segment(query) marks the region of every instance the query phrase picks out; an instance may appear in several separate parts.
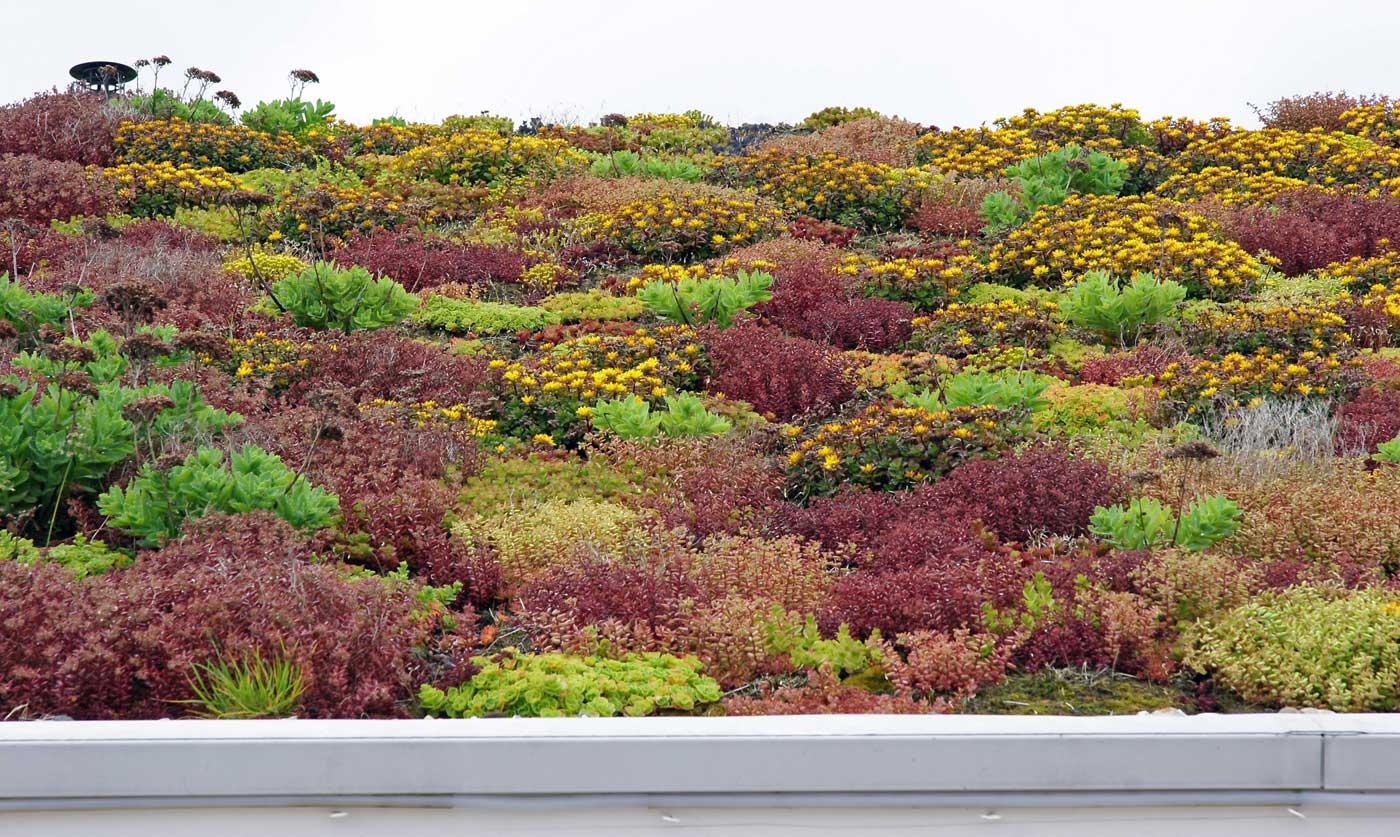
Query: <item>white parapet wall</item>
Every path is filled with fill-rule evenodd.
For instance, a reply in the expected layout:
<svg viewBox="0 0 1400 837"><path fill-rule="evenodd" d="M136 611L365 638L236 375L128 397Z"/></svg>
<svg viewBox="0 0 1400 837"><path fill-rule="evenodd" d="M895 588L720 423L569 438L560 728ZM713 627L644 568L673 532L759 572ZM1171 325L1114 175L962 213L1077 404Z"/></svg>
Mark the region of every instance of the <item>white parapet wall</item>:
<svg viewBox="0 0 1400 837"><path fill-rule="evenodd" d="M23 837L112 837L453 834L645 835L674 833L756 835L1145 835L1400 835L1400 716L1301 713L1273 715L1140 716L1103 718L950 716L819 716L751 718L526 719L363 721L286 721L20 722L0 724L0 835Z"/></svg>

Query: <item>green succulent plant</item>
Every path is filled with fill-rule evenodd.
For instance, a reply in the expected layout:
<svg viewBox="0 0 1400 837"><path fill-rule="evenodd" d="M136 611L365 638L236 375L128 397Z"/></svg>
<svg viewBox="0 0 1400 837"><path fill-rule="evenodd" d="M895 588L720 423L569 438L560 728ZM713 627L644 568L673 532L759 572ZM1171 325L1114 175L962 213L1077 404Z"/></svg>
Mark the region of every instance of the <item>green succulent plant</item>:
<svg viewBox="0 0 1400 837"><path fill-rule="evenodd" d="M1212 495L1197 500L1186 508L1180 519L1172 509L1154 498L1140 497L1127 504L1096 508L1090 519L1089 530L1118 549L1132 550L1174 545L1193 551L1201 551L1236 532L1242 524L1242 511L1236 503L1222 496Z"/></svg>
<svg viewBox="0 0 1400 837"><path fill-rule="evenodd" d="M1089 271L1065 294L1059 310L1073 324L1097 332L1105 341L1127 346L1136 342L1147 329L1174 317L1178 306L1185 300L1187 289L1173 280L1160 280L1150 272L1137 272L1127 284L1103 271Z"/></svg>
<svg viewBox="0 0 1400 837"><path fill-rule="evenodd" d="M695 658L648 652L628 654L618 659L562 654L524 654L514 649L501 659L473 658L480 671L464 684L444 691L425 684L420 690L420 701L428 714L451 717L478 717L493 713L524 717L617 716L647 716L663 710L691 711L720 699L722 690L714 680L701 674L701 665Z"/></svg>
<svg viewBox="0 0 1400 837"><path fill-rule="evenodd" d="M205 446L165 472L147 464L126 487L112 487L98 498L98 507L112 527L132 535L145 545L156 545L178 534L185 520L213 512L242 513L257 510L269 510L298 529L318 529L329 525L340 507L337 496L313 485L285 465L279 457L250 444L226 457L222 450Z"/></svg>
<svg viewBox="0 0 1400 837"><path fill-rule="evenodd" d="M366 268L355 266L344 270L329 262L318 262L313 265L272 284L271 291L276 302L291 314L297 325L318 330L337 328L347 334L353 331L378 329L400 322L416 309L419 300L396 282L386 277L374 277Z"/></svg>
<svg viewBox="0 0 1400 837"><path fill-rule="evenodd" d="M704 323L714 324L721 328L729 328L738 314L772 297L773 276L765 272L740 270L734 277L723 276L700 279L688 277L675 283L664 280L653 280L639 290L637 296L652 313L674 322L689 325Z"/></svg>
<svg viewBox="0 0 1400 837"><path fill-rule="evenodd" d="M702 436L721 435L730 431L733 425L728 420L709 411L698 396L688 393L676 393L665 397L665 412L653 412L651 405L636 395L623 399L599 401L593 408L592 423L596 429L608 431L622 438L650 438L660 434L671 436Z"/></svg>
<svg viewBox="0 0 1400 837"><path fill-rule="evenodd" d="M412 319L421 327L454 333L469 333L481 335L493 335L535 330L561 322L560 315L544 308L511 305L502 303L460 299L431 295Z"/></svg>

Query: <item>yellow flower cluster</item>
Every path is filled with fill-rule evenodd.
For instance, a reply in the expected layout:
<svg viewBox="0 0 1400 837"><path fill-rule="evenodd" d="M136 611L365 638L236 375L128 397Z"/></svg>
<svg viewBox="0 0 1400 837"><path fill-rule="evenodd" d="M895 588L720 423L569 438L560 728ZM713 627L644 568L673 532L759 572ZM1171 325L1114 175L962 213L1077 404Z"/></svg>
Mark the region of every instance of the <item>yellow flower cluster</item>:
<svg viewBox="0 0 1400 837"><path fill-rule="evenodd" d="M1053 317L1059 306L1050 301L1028 302L1007 299L977 304L951 303L943 308L912 320L915 331L912 343L929 351L953 357L962 357L986 350L1004 347L1043 348L1066 326Z"/></svg>
<svg viewBox="0 0 1400 837"><path fill-rule="evenodd" d="M306 370L310 362L307 355L314 345L307 343L295 343L284 338L270 338L267 333L259 331L247 339L229 338L227 360L229 369L236 378L244 379L256 376L271 379L272 384L284 386L300 373ZM211 357L204 362L214 362Z"/></svg>
<svg viewBox="0 0 1400 837"><path fill-rule="evenodd" d="M930 172L920 169L901 169L847 158L830 151L817 155L793 154L770 148L733 159L726 164L741 182L754 184L761 195L772 198L787 211L823 219L872 228L886 228L897 224L912 209L917 192L929 180Z"/></svg>
<svg viewBox="0 0 1400 837"><path fill-rule="evenodd" d="M167 120L150 120L142 122L123 122L114 137L118 163L145 163L168 162L206 167L218 166L234 174L267 167L289 168L307 162L310 155L291 134L281 133L273 135L240 126L188 122L175 118Z"/></svg>
<svg viewBox="0 0 1400 837"><path fill-rule="evenodd" d="M1347 133L1365 137L1389 145L1395 145L1400 138L1400 109L1395 102L1388 101L1382 103L1358 106L1342 113L1339 118Z"/></svg>
<svg viewBox="0 0 1400 837"><path fill-rule="evenodd" d="M504 390L529 406L542 396L571 397L586 401L599 398L612 399L632 394L650 400L661 398L668 392L665 382L658 373L661 363L657 358L647 358L631 366L598 366L585 350L576 349L560 353L545 353L532 362L506 363L500 360L491 362L503 370L501 377Z"/></svg>
<svg viewBox="0 0 1400 837"><path fill-rule="evenodd" d="M1181 201L1210 199L1229 206L1247 205L1267 203L1283 193L1300 189L1318 189L1304 180L1271 173L1250 174L1238 169L1225 166L1209 166L1196 172L1172 174L1153 191L1161 197Z"/></svg>
<svg viewBox="0 0 1400 837"><path fill-rule="evenodd" d="M772 271L777 265L767 260L755 259L743 264L737 259L729 257L702 264L687 265L671 264L647 264L642 266L637 275L628 278L625 284L625 290L632 292L653 281L665 281L675 284L687 279L697 280L721 276L732 276L740 268Z"/></svg>
<svg viewBox="0 0 1400 837"><path fill-rule="evenodd" d="M675 191L624 204L601 218L600 227L602 234L632 253L661 262L704 259L769 236L778 230L783 220L782 212L765 202L683 191Z"/></svg>
<svg viewBox="0 0 1400 837"><path fill-rule="evenodd" d="M561 140L530 136L504 135L491 130L471 129L452 133L405 152L389 164L389 171L415 179L431 180L447 185L489 185L546 182L569 167L583 164L588 158Z"/></svg>
<svg viewBox="0 0 1400 837"><path fill-rule="evenodd" d="M1346 383L1345 369L1357 361L1344 361L1335 355L1308 351L1295 355L1260 348L1251 354L1232 352L1219 359L1197 362L1187 370L1177 363L1170 364L1154 381L1163 387L1164 397L1192 414L1220 407L1256 406L1265 398L1333 397L1340 394Z"/></svg>
<svg viewBox="0 0 1400 837"><path fill-rule="evenodd" d="M971 241L959 241L955 246L938 255L901 257L886 259L864 254L851 254L845 257L840 268L843 273L858 278L868 294L883 298L910 302L927 309L935 308L946 300L958 297L962 290L974 283L980 271L979 259L970 251Z"/></svg>
<svg viewBox="0 0 1400 837"><path fill-rule="evenodd" d="M685 114L667 113L641 113L633 115L627 118L627 126L636 129L669 129L692 128L700 127L701 123L713 123L712 119L696 112L683 113Z"/></svg>
<svg viewBox="0 0 1400 837"><path fill-rule="evenodd" d="M250 279L256 275L253 267L265 279L271 282L276 281L303 270L309 265L301 259L289 254L277 254L256 250L251 253L251 259L246 255L240 253L230 257L223 262L223 269Z"/></svg>
<svg viewBox="0 0 1400 837"><path fill-rule="evenodd" d="M1400 280L1400 253L1389 250L1379 255L1368 258L1354 257L1346 261L1333 263L1318 270L1316 274L1319 278L1340 280L1349 285L1361 285L1369 287L1378 284L1389 284ZM1377 243L1385 245L1390 243L1383 240Z"/></svg>
<svg viewBox="0 0 1400 837"><path fill-rule="evenodd" d="M1030 282L1044 286L1058 284L1071 285L1087 271L1102 270L1122 276L1145 270L1185 284L1198 294L1219 297L1242 293L1260 278L1261 264L1236 243L1223 240L1207 219L1184 209L1180 204L1159 198L1071 195L1060 205L1040 208L1028 221L991 249L986 270L1008 284Z"/></svg>
<svg viewBox="0 0 1400 837"><path fill-rule="evenodd" d="M999 174L1008 166L1029 158L1055 150L1059 145L1049 141L1033 139L1029 131L1011 128L999 130L982 127L975 129L960 129L924 134L916 143L916 158L941 172L983 177Z"/></svg>
<svg viewBox="0 0 1400 837"><path fill-rule="evenodd" d="M827 423L810 432L791 425L785 432L794 448L785 457L789 482L802 495L828 495L836 492L843 484L852 483L880 490L897 490L939 478L965 459L987 455L1005 445L1013 432L1012 423L1003 421L1002 412L990 407L967 407L933 410L893 403L877 403L849 421Z"/></svg>
<svg viewBox="0 0 1400 837"><path fill-rule="evenodd" d="M1202 311L1189 328L1203 338L1202 343L1222 350L1249 352L1261 349L1299 353L1307 351L1332 353L1347 350L1351 341L1347 321L1336 309L1335 303L1303 303L1265 307L1237 303L1216 309Z"/></svg>
<svg viewBox="0 0 1400 837"><path fill-rule="evenodd" d="M371 154L398 155L424 144L439 131L435 126L423 124L412 124L405 126L383 123L366 126L360 126L337 122L328 134L328 139L335 144L345 146L352 155ZM315 144L317 132L314 128L307 136L308 144Z"/></svg>
<svg viewBox="0 0 1400 837"><path fill-rule="evenodd" d="M698 363L702 349L693 329L686 327L667 326L656 329L638 328L630 334L614 335L591 334L556 344L543 344L540 354L521 361L509 362L499 359L490 362L491 368L501 370L502 390L529 403L542 396L573 397L588 401L634 394L649 400L661 399L676 385L698 381Z"/></svg>
<svg viewBox="0 0 1400 837"><path fill-rule="evenodd" d="M117 196L134 216L150 217L170 215L180 206L197 206L209 203L240 189L240 183L222 168L215 166L196 166L186 163L177 165L168 161L139 163L125 163L102 170L102 176L115 187Z"/></svg>
<svg viewBox="0 0 1400 837"><path fill-rule="evenodd" d="M405 220L409 211L403 198L374 188L345 186L322 182L316 188L306 191L285 193L276 208L276 229L270 237L272 241L287 239L313 242L341 240L353 232L367 233L377 228L393 229Z"/></svg>
<svg viewBox="0 0 1400 837"><path fill-rule="evenodd" d="M521 274L521 284L535 290L552 291L564 285L577 283L578 277L577 273L568 268L551 261L542 261L529 267Z"/></svg>
<svg viewBox="0 0 1400 837"><path fill-rule="evenodd" d="M1173 155L1179 153L1195 141L1221 136L1233 130L1227 117L1213 117L1204 122L1187 117L1173 117L1167 116L1157 118L1145 124L1152 134L1157 150L1165 155Z"/></svg>
<svg viewBox="0 0 1400 837"><path fill-rule="evenodd" d="M1051 137L1060 144L1077 143L1104 137L1112 137L1122 141L1138 140L1144 135L1143 124L1137 110L1115 103L1106 107L1094 104L1073 105L1042 113L1033 108L1026 108L1021 115L997 119L994 123L998 128L1017 130L1032 134Z"/></svg>
<svg viewBox="0 0 1400 837"><path fill-rule="evenodd" d="M701 379L702 349L694 331L687 327L667 326L653 330L640 328L629 334L592 334L555 344L545 343L539 353L519 361L492 360L489 366L499 374L495 388L502 398L499 429L506 435L526 438L543 432L561 444L571 444L581 437L591 415L591 405L597 400L635 395L653 403L678 389L697 387Z"/></svg>
<svg viewBox="0 0 1400 837"><path fill-rule="evenodd" d="M1173 171L1190 172L1213 166L1231 167L1248 174L1274 174L1328 186L1345 185L1378 192L1380 181L1400 176L1400 149L1386 148L1362 138L1340 132L1325 132L1317 128L1306 132L1267 128L1255 131L1236 131L1214 138L1203 139L1192 143L1172 164Z"/></svg>
<svg viewBox="0 0 1400 837"><path fill-rule="evenodd" d="M1391 338L1400 336L1400 279L1388 285L1378 283L1371 286L1357 301L1361 311L1378 317L1383 323L1365 323L1372 329L1378 331L1383 328L1390 333L1383 338L1370 341L1374 344L1387 345L1392 342ZM1379 336L1375 333L1368 335L1367 339Z"/></svg>
<svg viewBox="0 0 1400 837"><path fill-rule="evenodd" d="M497 426L497 421L473 416L466 405L459 403L443 406L432 400L407 403L378 398L361 407L362 411L381 411L409 419L417 426L431 426L461 429L470 437L479 438L492 434Z"/></svg>

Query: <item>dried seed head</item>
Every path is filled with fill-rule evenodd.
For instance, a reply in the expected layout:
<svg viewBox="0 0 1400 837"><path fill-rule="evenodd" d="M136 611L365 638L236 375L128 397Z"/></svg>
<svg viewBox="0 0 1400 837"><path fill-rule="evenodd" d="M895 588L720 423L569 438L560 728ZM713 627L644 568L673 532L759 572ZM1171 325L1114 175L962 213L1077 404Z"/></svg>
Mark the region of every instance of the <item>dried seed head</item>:
<svg viewBox="0 0 1400 837"><path fill-rule="evenodd" d="M61 374L56 382L60 388L90 397L95 398L99 395L98 388L89 375L84 372L76 370L68 370Z"/></svg>
<svg viewBox="0 0 1400 837"><path fill-rule="evenodd" d="M228 351L228 339L216 333L208 331L185 331L177 334L172 343L177 349L213 359L220 359L226 356Z"/></svg>
<svg viewBox="0 0 1400 837"><path fill-rule="evenodd" d="M1142 485L1158 481L1160 478L1160 474L1153 471L1137 471L1127 475L1127 480L1134 485Z"/></svg>
<svg viewBox="0 0 1400 837"><path fill-rule="evenodd" d="M139 424L149 422L165 410L176 405L170 397L158 394L137 399L127 404L122 413L128 420Z"/></svg>
<svg viewBox="0 0 1400 837"><path fill-rule="evenodd" d="M80 344L64 342L48 346L43 353L52 360L62 363L87 363L96 359L95 351Z"/></svg>
<svg viewBox="0 0 1400 837"><path fill-rule="evenodd" d="M164 309L169 303L149 285L139 281L113 283L103 291L100 298L103 305L129 321L138 322L149 322L157 311Z"/></svg>
<svg viewBox="0 0 1400 837"><path fill-rule="evenodd" d="M165 356L170 353L170 349L158 336L148 333L135 334L123 343L122 352L133 359L148 360L157 357Z"/></svg>
<svg viewBox="0 0 1400 837"><path fill-rule="evenodd" d="M1165 455L1167 459L1181 459L1195 461L1201 461L1219 457L1221 452L1209 444L1201 441L1193 441L1173 448L1167 451Z"/></svg>
<svg viewBox="0 0 1400 837"><path fill-rule="evenodd" d="M357 406L352 393L343 386L334 385L319 388L310 392L306 397L307 404L327 416L350 418L356 416L358 412Z"/></svg>

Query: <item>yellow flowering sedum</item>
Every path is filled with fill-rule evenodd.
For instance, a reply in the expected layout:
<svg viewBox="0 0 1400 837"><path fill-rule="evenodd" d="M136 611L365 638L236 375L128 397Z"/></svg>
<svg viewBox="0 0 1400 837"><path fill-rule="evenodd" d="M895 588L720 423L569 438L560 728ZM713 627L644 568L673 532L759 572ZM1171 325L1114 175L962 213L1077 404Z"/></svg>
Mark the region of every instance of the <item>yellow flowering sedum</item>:
<svg viewBox="0 0 1400 837"><path fill-rule="evenodd" d="M254 266L266 281L276 281L308 268L307 263L295 256L288 254L275 254L255 249L250 257L243 254L237 254L223 261L223 269L250 279L255 276Z"/></svg>
<svg viewBox="0 0 1400 837"><path fill-rule="evenodd" d="M1316 188L1304 180L1271 173L1252 174L1226 166L1209 166L1197 172L1172 174L1153 191L1158 195L1165 198L1182 201L1209 199L1231 206L1267 203L1283 193L1301 189Z"/></svg>
<svg viewBox="0 0 1400 837"><path fill-rule="evenodd" d="M522 181L545 183L571 166L581 166L588 158L562 140L529 136L505 135L489 130L469 129L452 133L407 151L389 165L390 173L452 185L490 185Z"/></svg>
<svg viewBox="0 0 1400 837"><path fill-rule="evenodd" d="M1061 205L1044 207L990 250L987 272L1006 284L1071 285L1088 271L1101 270L1122 276L1144 271L1182 283L1200 296L1227 297L1244 293L1261 277L1261 263L1235 243L1225 240L1207 219L1186 209L1183 205L1159 198L1071 195Z"/></svg>

